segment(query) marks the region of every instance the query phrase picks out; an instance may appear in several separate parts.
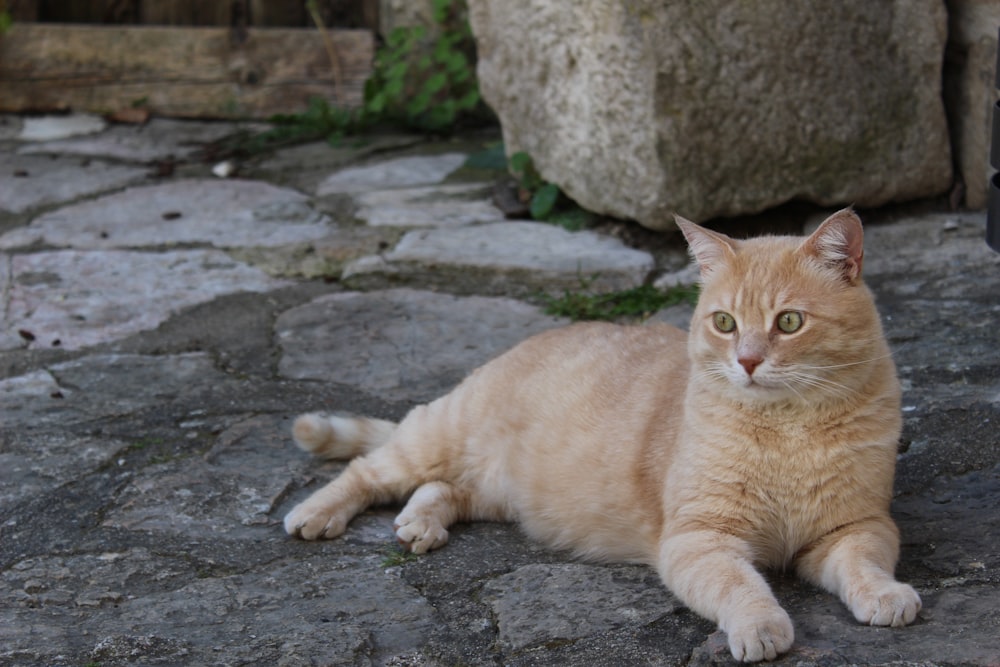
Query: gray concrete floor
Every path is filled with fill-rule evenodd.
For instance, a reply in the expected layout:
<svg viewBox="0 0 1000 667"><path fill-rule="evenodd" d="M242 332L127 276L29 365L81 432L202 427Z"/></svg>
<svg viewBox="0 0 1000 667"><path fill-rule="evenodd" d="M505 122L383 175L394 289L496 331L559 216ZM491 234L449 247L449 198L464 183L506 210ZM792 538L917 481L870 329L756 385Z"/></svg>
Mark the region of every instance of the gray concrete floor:
<svg viewBox="0 0 1000 667"><path fill-rule="evenodd" d="M203 146L237 129L233 124L155 120L143 128L5 116L0 125L0 665L676 665L729 663L724 636L678 603L646 567L580 563L525 540L513 525L457 525L447 548L420 558L401 558L391 534L392 508L366 512L337 540L312 544L286 538L279 522L286 511L341 468L311 460L290 443L290 418L304 410L333 409L399 419L411 406L447 391L472 368L531 334L566 322L542 313L536 295L578 288L586 275L593 289L618 289L681 270L686 262L683 244L612 223L576 234L535 222L508 223L489 201L494 174L461 167L466 157L495 138L478 136L436 143L386 136L336 147L311 143L243 161L235 178L216 178ZM878 300L904 385L904 429L893 510L905 543L897 575L920 590L925 606L916 625L898 630L858 626L835 598L778 572L770 576L797 629L796 646L779 664L1000 665L1000 257L985 247L983 212L953 213L924 206L880 210L866 215L866 276ZM654 316L683 324L690 310L677 306Z"/></svg>

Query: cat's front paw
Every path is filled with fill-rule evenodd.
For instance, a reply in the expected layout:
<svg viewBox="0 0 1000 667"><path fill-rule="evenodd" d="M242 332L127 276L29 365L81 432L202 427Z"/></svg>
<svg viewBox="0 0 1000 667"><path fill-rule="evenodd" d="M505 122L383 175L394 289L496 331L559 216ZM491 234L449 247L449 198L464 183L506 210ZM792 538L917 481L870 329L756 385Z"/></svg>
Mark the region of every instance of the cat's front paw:
<svg viewBox="0 0 1000 667"><path fill-rule="evenodd" d="M287 514L284 520L284 528L289 535L300 537L306 540L312 540L337 537L345 531L349 517L343 516L334 508L307 500L295 507Z"/></svg>
<svg viewBox="0 0 1000 667"><path fill-rule="evenodd" d="M794 641L794 630L790 617L780 606L769 610L748 612L727 628L727 636L730 649L735 660L746 662L757 662L763 660L772 660L789 649Z"/></svg>
<svg viewBox="0 0 1000 667"><path fill-rule="evenodd" d="M850 606L855 618L862 623L877 626L889 626L900 627L913 622L921 608L921 601L919 596L911 586L893 580L872 590L862 592L852 599Z"/></svg>
<svg viewBox="0 0 1000 667"><path fill-rule="evenodd" d="M394 528L398 541L403 548L415 554L421 554L445 545L450 537L448 531L436 518L410 514L405 511L395 519Z"/></svg>

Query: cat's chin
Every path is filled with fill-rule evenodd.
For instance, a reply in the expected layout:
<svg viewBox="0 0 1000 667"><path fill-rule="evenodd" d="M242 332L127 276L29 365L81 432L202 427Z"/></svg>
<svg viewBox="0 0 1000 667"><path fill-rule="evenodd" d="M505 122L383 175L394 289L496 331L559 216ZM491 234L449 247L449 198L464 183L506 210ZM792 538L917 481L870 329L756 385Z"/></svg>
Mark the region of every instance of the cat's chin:
<svg viewBox="0 0 1000 667"><path fill-rule="evenodd" d="M755 379L750 377L745 377L736 382L732 382L732 386L736 393L742 401L750 401L760 403L772 403L785 402L797 398L797 394L789 389L786 384L764 378Z"/></svg>

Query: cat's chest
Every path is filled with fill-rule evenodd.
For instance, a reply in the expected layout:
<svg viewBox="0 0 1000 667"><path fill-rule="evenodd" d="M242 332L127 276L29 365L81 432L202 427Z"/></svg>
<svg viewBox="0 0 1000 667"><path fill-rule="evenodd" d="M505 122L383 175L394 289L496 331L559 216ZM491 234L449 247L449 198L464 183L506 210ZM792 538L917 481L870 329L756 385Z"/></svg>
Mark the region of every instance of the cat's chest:
<svg viewBox="0 0 1000 667"><path fill-rule="evenodd" d="M755 546L762 562L772 565L786 565L800 549L843 523L843 517L855 511L849 506L858 499L851 486L857 482L857 462L847 449L818 446L809 426L802 424L780 429L743 430L725 435L716 434L713 442L698 440L679 461L680 465L670 477L678 487L673 495L667 490L668 504L673 497L675 517L678 522L719 529L739 535Z"/></svg>

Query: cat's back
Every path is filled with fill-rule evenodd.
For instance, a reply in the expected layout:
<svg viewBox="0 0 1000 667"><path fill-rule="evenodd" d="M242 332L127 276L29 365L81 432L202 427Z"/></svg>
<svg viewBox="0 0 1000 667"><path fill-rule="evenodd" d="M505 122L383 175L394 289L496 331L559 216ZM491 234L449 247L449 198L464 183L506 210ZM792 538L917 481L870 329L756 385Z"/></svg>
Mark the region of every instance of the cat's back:
<svg viewBox="0 0 1000 667"><path fill-rule="evenodd" d="M661 390L663 386L684 387L689 369L686 332L665 323L648 323L640 325L621 325L602 322L586 322L555 329L533 336L476 371L469 380L488 380L489 385L496 382L525 390L531 387L555 399L564 394L568 400L591 399L604 402L638 398L635 392Z"/></svg>

